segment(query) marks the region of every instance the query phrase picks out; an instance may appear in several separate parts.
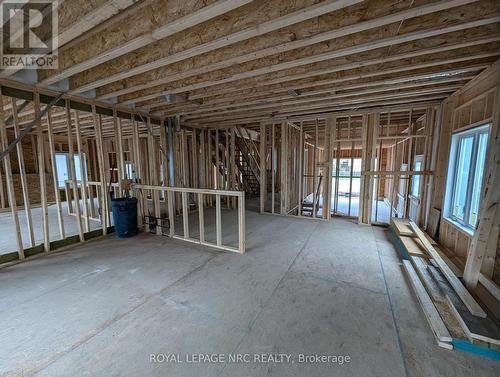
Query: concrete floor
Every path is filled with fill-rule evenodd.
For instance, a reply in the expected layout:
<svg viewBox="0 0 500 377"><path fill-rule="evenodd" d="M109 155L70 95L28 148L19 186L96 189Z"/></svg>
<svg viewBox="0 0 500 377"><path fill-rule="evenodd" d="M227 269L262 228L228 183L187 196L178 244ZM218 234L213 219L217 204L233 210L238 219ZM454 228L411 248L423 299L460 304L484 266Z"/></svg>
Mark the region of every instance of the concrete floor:
<svg viewBox="0 0 500 377"><path fill-rule="evenodd" d="M10 210L0 213L0 254L3 254L17 251L16 228ZM36 207L31 209L32 221L34 225L34 232L35 246L44 242L43 228L42 223L42 207ZM54 204L48 206L49 230L50 241L60 240L59 226L57 215L57 206ZM76 216L68 215L67 202L62 202L62 208L64 227L66 237L78 234L78 228ZM30 248L29 232L24 207L18 207L18 214L21 230L21 234L24 248ZM99 221L89 220L89 226L90 230L99 229L101 226Z"/></svg>
<svg viewBox="0 0 500 377"><path fill-rule="evenodd" d="M0 270L0 375L75 376L424 376L497 376L499 363L458 351L447 351L436 346L433 336L405 278L398 257L383 228L360 226L340 218L325 222L267 215L247 212L247 253L243 255L217 251L165 237L143 234L128 240L118 240L111 236L62 252ZM248 362L187 363L186 355L199 354L249 354L252 360L256 354L291 354L290 363ZM349 355L351 361L345 364L299 363L299 354L317 354L325 355ZM181 362L150 362L152 354L178 354Z"/></svg>

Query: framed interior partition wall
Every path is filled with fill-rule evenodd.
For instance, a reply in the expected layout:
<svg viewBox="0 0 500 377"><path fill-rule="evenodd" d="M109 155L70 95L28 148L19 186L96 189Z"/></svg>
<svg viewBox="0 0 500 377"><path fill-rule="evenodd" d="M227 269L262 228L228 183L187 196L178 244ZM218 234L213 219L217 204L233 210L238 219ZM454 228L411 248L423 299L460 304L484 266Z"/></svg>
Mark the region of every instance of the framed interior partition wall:
<svg viewBox="0 0 500 377"><path fill-rule="evenodd" d="M266 184L261 190L261 212L312 218L330 219L333 215L358 219L360 223L389 224L392 217L408 217L421 224L427 223L430 189L432 185L432 168L435 158L434 130L438 108L435 104L425 104L418 105L386 107L370 111L346 111L315 117L306 117L260 126L262 163L261 168L265 170ZM296 154L298 164L291 164Z"/></svg>
<svg viewBox="0 0 500 377"><path fill-rule="evenodd" d="M331 124L331 145L332 153L331 157L332 169L331 186L332 184L331 211L331 215L345 216L355 218L359 216L361 189L362 158L363 142L362 137L363 119L363 115L348 115L332 118Z"/></svg>
<svg viewBox="0 0 500 377"><path fill-rule="evenodd" d="M430 182L432 154L432 140L434 124L434 107L420 108L414 108L380 112L373 139L375 154L371 178L373 182L373 191L371 201L371 223L378 223L389 224L392 217L407 217L418 223L424 223L425 202L427 197L426 189Z"/></svg>
<svg viewBox="0 0 500 377"><path fill-rule="evenodd" d="M260 204L261 212L266 213L285 215L317 217L322 216L319 204L319 192L321 185L321 168L318 168L323 149L320 145L320 125L309 126L308 124L289 122L280 122L260 126L260 167L261 177Z"/></svg>

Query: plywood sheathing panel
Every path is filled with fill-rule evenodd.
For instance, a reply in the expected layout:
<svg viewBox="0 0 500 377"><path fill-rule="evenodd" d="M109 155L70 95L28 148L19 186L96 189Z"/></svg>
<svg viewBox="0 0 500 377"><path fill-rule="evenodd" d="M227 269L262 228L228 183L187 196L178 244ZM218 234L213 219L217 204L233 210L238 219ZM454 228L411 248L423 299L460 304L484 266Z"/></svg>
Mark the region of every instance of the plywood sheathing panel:
<svg viewBox="0 0 500 377"><path fill-rule="evenodd" d="M304 64L298 59L303 59L330 51L335 51L344 47L354 46L359 44L352 40L361 39L365 44L394 35L386 29L378 30L360 33L357 37L350 36L337 39L331 44L321 44L277 55L273 57L257 60L201 75L190 77L164 85L124 95L119 97L119 102L129 102L138 98L142 98L167 91L176 92L191 91L198 88L209 87L218 90L218 86L238 80L235 85L245 85L245 80L252 81L247 79L239 79L238 74L261 76L260 70L277 69L277 64L288 63L293 67L282 70L281 74L286 75L297 73L293 70L298 66L304 65L309 67L310 63ZM455 32L411 42L404 44L405 48L395 49L395 54L400 50L417 50L421 48L441 45L465 40L469 38L480 37L499 31L500 28L493 26L483 26L475 29ZM376 49L364 55L372 58L387 56L387 47ZM267 74L268 79L276 76ZM266 77L261 77L261 79L265 81ZM98 90L98 97L102 91ZM255 70L255 72L247 73Z"/></svg>
<svg viewBox="0 0 500 377"><path fill-rule="evenodd" d="M141 65L150 63L155 61L187 50L228 35L242 31L248 28L313 5L319 3L319 0L306 0L295 2L280 0L274 1L258 0L243 6L209 21L196 26L182 32L182 39L175 35L163 39L150 45L123 56L105 65L91 69L75 77L74 88L108 77L119 72L130 70ZM188 69L193 66L193 59L188 59L176 65L177 69L183 66ZM211 60L203 58L196 58L206 64L210 64ZM175 67L169 68L170 73L176 72ZM159 8L160 12L165 10Z"/></svg>
<svg viewBox="0 0 500 377"><path fill-rule="evenodd" d="M121 22L110 25L99 33L91 36L76 45L62 51L59 57L59 65L58 70L47 70L41 73L41 81L74 65L85 61L99 54L121 45L126 42L139 37L163 24L181 17L194 11L205 5L215 2L217 0L210 0L202 2L194 0L157 0L149 2L148 6L143 6L131 15L133 22ZM78 9L68 9L66 17L74 19L78 16ZM94 0L96 6L102 1Z"/></svg>
<svg viewBox="0 0 500 377"><path fill-rule="evenodd" d="M156 69L121 82L110 85L108 89L103 88L99 90L99 96L111 92L138 84L164 79L180 72L186 72L194 68L209 67L215 63L246 53L279 45L294 40L300 40L324 31L333 30L340 27L406 9L408 5L404 1L395 6L389 2L385 3L365 2L365 3L325 15L312 20L306 21L254 38L193 58L188 59L164 68ZM337 38L334 43L327 41L311 46L255 60L244 64L242 70L254 69L258 66L267 66L292 59L308 56L331 50L332 46L336 49L354 44L363 43L373 38L380 38L394 35L398 31L399 23L394 23L380 28L375 28L367 32L358 33L351 37ZM493 6L489 4L479 6L480 12L475 8L470 8L470 5L451 9L445 12L440 12L415 19L406 20L399 33L413 32L417 27L424 28L429 25L444 24L461 20L473 9L478 14L488 14ZM153 53L145 49L138 52L138 59L133 59L133 67L125 57L113 67L101 67L101 74L84 73L89 79L82 81L75 78L75 88L97 79L109 77L109 73L118 72L124 67L131 68L154 60L147 57ZM198 26L203 31L193 30L192 34L204 35L203 41L211 40L211 22ZM165 51L159 54L168 56L175 52L168 46L165 40L158 43L154 51ZM231 23L233 18L228 18L220 20L217 24ZM182 40L189 41L191 35L186 32ZM272 14L268 12L259 22L265 21ZM230 68L220 75L232 74ZM235 14L234 18L238 19L237 13L242 9L227 14ZM200 43L199 38L193 38L194 43ZM260 16L260 12L256 12L256 17ZM253 13L246 18L253 18ZM188 49L190 44L186 41ZM154 52L157 58L158 52Z"/></svg>
<svg viewBox="0 0 500 377"><path fill-rule="evenodd" d="M299 41L313 35L374 17L382 16L389 13L391 9L395 11L404 9L408 5L403 2L394 7L389 4L378 4L366 2L365 3L305 21L256 37L239 42L196 57L187 59L180 63L171 64L167 67L153 70L148 72L144 75L133 77L132 80L117 82L102 90L102 94L130 86L137 80L146 82L152 79L157 80L177 74L187 73L194 69L207 68L207 72L214 69L209 68L215 64L239 56L245 56L262 49L276 47L288 42ZM260 23L280 15L281 16L298 8L297 4L278 2L256 3L251 6L254 11L242 17L241 10L234 11L225 16L206 24L195 28L185 35L186 39L185 49L213 39L221 32L232 33L252 23ZM167 46L170 41L162 41L157 48L166 50L162 53L165 57L176 52ZM148 57L152 52L144 50L142 56L142 61L134 62L136 66L153 60ZM274 54L271 50L267 53L258 56L269 56ZM203 40L198 39L190 36L203 35ZM306 7L312 2L303 2L301 6ZM212 30L217 23L219 29ZM321 44L329 45L325 41ZM284 7L288 8L284 13ZM90 71L88 76L92 78ZM243 25L242 20L246 20Z"/></svg>

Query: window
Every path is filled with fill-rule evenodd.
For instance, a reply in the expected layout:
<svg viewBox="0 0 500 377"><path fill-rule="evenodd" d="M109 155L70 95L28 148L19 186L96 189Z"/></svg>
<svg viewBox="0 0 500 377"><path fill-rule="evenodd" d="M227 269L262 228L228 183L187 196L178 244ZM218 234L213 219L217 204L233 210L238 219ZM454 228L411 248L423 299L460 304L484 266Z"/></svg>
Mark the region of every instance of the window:
<svg viewBox="0 0 500 377"><path fill-rule="evenodd" d="M125 171L126 179L130 179L131 180L136 178L135 175L134 164L130 162L125 162ZM162 164L162 168L160 171L161 174L163 174L163 166Z"/></svg>
<svg viewBox="0 0 500 377"><path fill-rule="evenodd" d="M82 179L81 169L80 160L80 156L78 155L74 155L75 173L77 181L81 181Z"/></svg>
<svg viewBox="0 0 500 377"><path fill-rule="evenodd" d="M56 161L57 175L58 187L60 188L64 188L64 184L65 180L67 180L69 176L68 165L67 161L68 159L67 154L61 154L57 153L55 156Z"/></svg>
<svg viewBox="0 0 500 377"><path fill-rule="evenodd" d="M412 178L411 195L416 198L419 198L420 194L420 189L421 175L413 175ZM420 155L415 157L414 166L414 171L422 171L423 159L423 157L424 156Z"/></svg>
<svg viewBox="0 0 500 377"><path fill-rule="evenodd" d="M489 125L486 125L452 135L452 139L447 186L447 217L464 227L474 231L478 220L482 186L486 161L486 154L488 139Z"/></svg>
<svg viewBox="0 0 500 377"><path fill-rule="evenodd" d="M56 161L57 175L58 188L64 188L66 180L70 179L70 169L69 162L70 162L68 153L56 153L55 157ZM75 173L77 181L81 181L82 177L81 167L80 162L80 157L77 153L74 156L75 169Z"/></svg>

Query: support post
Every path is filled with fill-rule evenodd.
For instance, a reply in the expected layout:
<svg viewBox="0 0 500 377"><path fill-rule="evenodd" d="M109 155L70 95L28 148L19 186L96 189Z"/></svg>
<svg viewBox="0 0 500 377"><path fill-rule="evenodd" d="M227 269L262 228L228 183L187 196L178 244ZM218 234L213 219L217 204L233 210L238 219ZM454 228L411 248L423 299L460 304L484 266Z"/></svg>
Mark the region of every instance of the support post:
<svg viewBox="0 0 500 377"><path fill-rule="evenodd" d="M262 122L260 125L260 153L261 157L260 162L260 181L261 179L260 186L260 213L264 213L266 198L267 200L267 179L266 174L267 176L266 165L266 133L265 126Z"/></svg>
<svg viewBox="0 0 500 377"><path fill-rule="evenodd" d="M69 160L70 174L70 178L72 183L75 206L76 217L79 237L81 242L85 241L84 240L83 231L81 220L81 212L79 196L74 157L73 141L72 136L72 122L70 104L69 100L66 100L66 107L68 139Z"/></svg>
<svg viewBox="0 0 500 377"><path fill-rule="evenodd" d="M56 203L59 232L61 240L65 238L64 222L63 218L59 186L57 177L58 177L56 160L55 153L55 147L54 142L52 120L50 110L47 114L48 126L48 130L49 152L51 160L52 170L54 189Z"/></svg>
<svg viewBox="0 0 500 377"><path fill-rule="evenodd" d="M89 207L87 195L87 156L84 152L82 145L82 141L80 121L80 116L79 111L75 111L75 117L76 125L75 129L77 145L77 149L79 157L81 177L81 191L83 211L85 232L89 232L90 228L89 219Z"/></svg>
<svg viewBox="0 0 500 377"><path fill-rule="evenodd" d="M115 143L116 162L117 166L118 186L118 196L123 196L122 183L125 174L124 173L123 145L122 134L122 118L118 119L117 114L116 108L113 108L113 122L116 140Z"/></svg>
<svg viewBox="0 0 500 377"><path fill-rule="evenodd" d="M218 246L222 246L222 233L221 226L222 228L221 221L221 198L219 194L216 194L216 241Z"/></svg>
<svg viewBox="0 0 500 377"><path fill-rule="evenodd" d="M19 259L21 260L25 258L23 243L22 239L19 219L17 209L15 194L12 175L10 159L10 154L4 158L4 167L6 182L8 199L10 208L16 231L16 239ZM0 87L0 141L2 146L2 150L6 150L8 143L6 128L2 95Z"/></svg>
<svg viewBox="0 0 500 377"><path fill-rule="evenodd" d="M205 242L205 236L204 215L204 210L203 195L202 193L198 193L198 199L199 219L199 237L201 243Z"/></svg>
<svg viewBox="0 0 500 377"><path fill-rule="evenodd" d="M20 177L22 189L24 206L30 244L31 248L35 246L35 242L30 203L28 190L29 190L27 182L23 150L22 143L17 143L16 146L18 161ZM16 100L11 96L11 101L13 122L14 128L15 138L19 137L20 132L17 109Z"/></svg>
<svg viewBox="0 0 500 377"><path fill-rule="evenodd" d="M47 253L50 249L49 221L48 217L47 194L46 186L45 163L45 145L43 137L42 126L40 115L40 105L39 94L37 91L34 95L35 99L35 116L38 121L36 125L37 129L38 145L37 152L38 166L40 181L40 192L43 224L44 244L44 249Z"/></svg>
<svg viewBox="0 0 500 377"><path fill-rule="evenodd" d="M467 288L472 289L476 288L485 259L490 261L491 266L486 266L487 275L490 275L489 271L493 271L500 226L500 212L499 208L500 198L500 190L497 188L500 180L500 112L498 105L493 115L493 125L491 141L485 173L484 188L482 189L478 225L471 243L468 253L463 276ZM500 87L497 86L495 95L497 103L500 98ZM494 257L488 258L489 253Z"/></svg>
<svg viewBox="0 0 500 377"><path fill-rule="evenodd" d="M101 116L96 114L96 109L95 105L92 105L93 120L94 124L94 128L96 136L96 145L98 160L100 187L101 217L101 223L102 227L103 235L107 235L108 214L107 195L108 197L106 182L106 178L103 149L102 138Z"/></svg>
<svg viewBox="0 0 500 377"><path fill-rule="evenodd" d="M336 121L335 117L326 119L325 139L324 143L325 147L324 155L325 155L324 179L323 186L323 207L322 211L323 219L330 219L330 211L332 191L332 158L331 138L333 125L335 125Z"/></svg>
<svg viewBox="0 0 500 377"><path fill-rule="evenodd" d="M183 226L184 238L188 239L189 237L190 239L189 230L189 215L188 206L187 193L183 191L181 194L182 206Z"/></svg>
<svg viewBox="0 0 500 377"><path fill-rule="evenodd" d="M239 227L238 226L239 244L239 251L242 255L245 251L246 244L245 225L245 198L243 193L242 195L238 196L238 215L239 219L238 223ZM265 158L263 157L261 156L261 158Z"/></svg>

